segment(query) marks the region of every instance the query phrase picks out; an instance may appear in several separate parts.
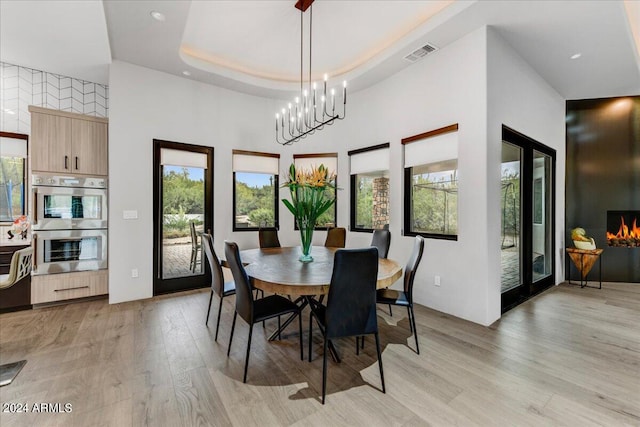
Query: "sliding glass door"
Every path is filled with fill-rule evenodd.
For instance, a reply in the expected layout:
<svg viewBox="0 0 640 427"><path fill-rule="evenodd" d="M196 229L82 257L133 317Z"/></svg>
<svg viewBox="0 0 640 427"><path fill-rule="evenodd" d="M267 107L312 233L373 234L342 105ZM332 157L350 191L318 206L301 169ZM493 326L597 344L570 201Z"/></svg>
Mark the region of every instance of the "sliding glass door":
<svg viewBox="0 0 640 427"><path fill-rule="evenodd" d="M513 130L503 126L502 158L501 169L502 174L501 191L501 276L502 308L503 312L554 284L554 237L555 163L555 151Z"/></svg>

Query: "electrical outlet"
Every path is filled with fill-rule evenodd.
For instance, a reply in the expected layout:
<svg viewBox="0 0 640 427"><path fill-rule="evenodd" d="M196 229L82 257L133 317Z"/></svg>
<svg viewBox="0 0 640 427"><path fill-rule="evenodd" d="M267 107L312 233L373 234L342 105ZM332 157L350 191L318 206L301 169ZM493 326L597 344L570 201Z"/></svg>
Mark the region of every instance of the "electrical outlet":
<svg viewBox="0 0 640 427"><path fill-rule="evenodd" d="M132 269L131 272L131 277L134 278L138 278L139 276L138 269L136 268L137 269Z"/></svg>
<svg viewBox="0 0 640 427"><path fill-rule="evenodd" d="M440 285L441 287L441 277L437 275L434 278L434 285L439 287Z"/></svg>

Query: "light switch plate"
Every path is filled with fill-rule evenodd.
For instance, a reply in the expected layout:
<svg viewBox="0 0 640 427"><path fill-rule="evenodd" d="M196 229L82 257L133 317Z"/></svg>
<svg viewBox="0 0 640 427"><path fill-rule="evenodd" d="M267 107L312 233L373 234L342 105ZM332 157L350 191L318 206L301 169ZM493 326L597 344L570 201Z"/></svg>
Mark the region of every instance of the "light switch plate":
<svg viewBox="0 0 640 427"><path fill-rule="evenodd" d="M123 219L138 219L138 211L136 210L123 210Z"/></svg>

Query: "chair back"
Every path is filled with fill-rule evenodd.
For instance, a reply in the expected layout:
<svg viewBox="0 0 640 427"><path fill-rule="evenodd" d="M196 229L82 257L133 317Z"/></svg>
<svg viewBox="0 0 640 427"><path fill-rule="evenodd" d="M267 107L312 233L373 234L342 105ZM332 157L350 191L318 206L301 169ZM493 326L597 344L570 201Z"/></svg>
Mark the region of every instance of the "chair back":
<svg viewBox="0 0 640 427"><path fill-rule="evenodd" d="M422 257L424 248L424 238L421 236L416 236L412 253L407 263L405 268L404 283L404 290L410 303L414 302L412 294L413 290L413 285L416 272L417 269Z"/></svg>
<svg viewBox="0 0 640 427"><path fill-rule="evenodd" d="M5 289L12 286L31 273L32 267L32 261L33 251L32 247L27 247L13 253L10 264L10 268L8 277L6 281L0 283L0 289Z"/></svg>
<svg viewBox="0 0 640 427"><path fill-rule="evenodd" d="M248 324L253 324L253 298L252 287L250 283L249 278L245 270L240 257L238 245L234 242L225 241L225 256L232 273L236 287L236 311Z"/></svg>
<svg viewBox="0 0 640 427"><path fill-rule="evenodd" d="M390 246L391 234L389 230L383 229L377 229L373 231L373 236L371 246L378 248L378 254L380 258L387 258Z"/></svg>
<svg viewBox="0 0 640 427"><path fill-rule="evenodd" d="M344 248L346 244L346 229L342 227L336 228L328 228L326 240L324 246L327 247L331 247Z"/></svg>
<svg viewBox="0 0 640 427"><path fill-rule="evenodd" d="M195 223L196 222L192 221L190 223L190 228L191 240L192 248L197 248L198 238L195 227Z"/></svg>
<svg viewBox="0 0 640 427"><path fill-rule="evenodd" d="M359 249L341 249L335 252L333 270L327 302L326 315L326 333L328 338L347 337L378 332L376 309L376 288L378 269L378 252L376 247Z"/></svg>
<svg viewBox="0 0 640 427"><path fill-rule="evenodd" d="M224 291L224 277L221 264L213 246L213 239L211 235L207 233L203 233L202 236L203 247L211 272L212 277L211 286L212 290L219 296L221 297Z"/></svg>
<svg viewBox="0 0 640 427"><path fill-rule="evenodd" d="M278 237L278 233L276 228L259 228L259 244L260 248L277 248L281 247Z"/></svg>

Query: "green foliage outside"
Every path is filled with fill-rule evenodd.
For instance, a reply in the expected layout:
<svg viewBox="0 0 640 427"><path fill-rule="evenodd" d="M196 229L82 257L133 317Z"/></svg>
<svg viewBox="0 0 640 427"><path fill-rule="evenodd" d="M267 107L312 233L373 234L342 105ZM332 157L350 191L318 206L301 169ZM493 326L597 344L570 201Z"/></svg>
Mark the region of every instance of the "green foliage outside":
<svg viewBox="0 0 640 427"><path fill-rule="evenodd" d="M356 211L356 225L358 228L373 229L373 177L363 176L358 176L356 183L356 198L357 202Z"/></svg>
<svg viewBox="0 0 640 427"><path fill-rule="evenodd" d="M0 221L12 221L16 217L23 214L21 203L21 185L24 179L24 159L11 157L0 157ZM9 187L9 181L12 185L11 195L8 195ZM11 200L11 206L7 200Z"/></svg>
<svg viewBox="0 0 640 427"><path fill-rule="evenodd" d="M457 235L458 188L457 171L450 171L449 179L434 179L429 173L412 175L412 223L414 232L419 232L450 235Z"/></svg>
<svg viewBox="0 0 640 427"><path fill-rule="evenodd" d="M182 168L181 172L170 171L165 173L163 177L163 212L164 216L163 229L163 238L185 237L190 235L189 224L193 220L198 226L203 223L201 219L191 218L187 215L204 215L204 181L191 179L187 168Z"/></svg>
<svg viewBox="0 0 640 427"><path fill-rule="evenodd" d="M275 202L274 185L270 184L259 187L251 187L245 183L236 179L236 207L235 212L236 216L248 216L249 220L248 227L275 227L274 206ZM236 226L242 226L241 223Z"/></svg>

